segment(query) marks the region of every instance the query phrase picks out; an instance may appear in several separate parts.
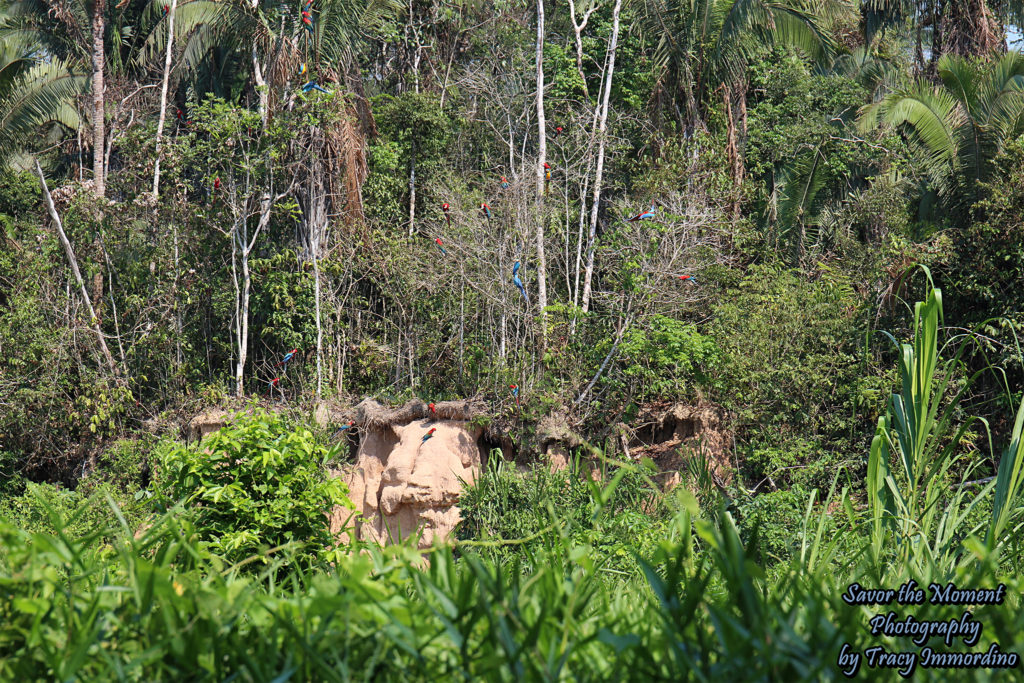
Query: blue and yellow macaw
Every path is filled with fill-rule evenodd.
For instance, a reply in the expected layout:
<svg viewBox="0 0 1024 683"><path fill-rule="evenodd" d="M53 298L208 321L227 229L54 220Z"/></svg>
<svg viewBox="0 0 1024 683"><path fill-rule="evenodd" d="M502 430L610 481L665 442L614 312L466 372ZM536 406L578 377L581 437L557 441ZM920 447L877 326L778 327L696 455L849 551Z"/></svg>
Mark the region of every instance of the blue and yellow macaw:
<svg viewBox="0 0 1024 683"><path fill-rule="evenodd" d="M626 222L635 222L645 220L649 220L655 218L655 204L652 202L650 209L646 211L629 218Z"/></svg>
<svg viewBox="0 0 1024 683"><path fill-rule="evenodd" d="M521 267L521 262L517 260L514 264L512 282L518 289L528 304L529 304L529 299L522 281L518 274Z"/></svg>
<svg viewBox="0 0 1024 683"><path fill-rule="evenodd" d="M304 62L300 64L299 71L299 76L303 76L307 74L308 70L307 64Z"/></svg>
<svg viewBox="0 0 1024 683"><path fill-rule="evenodd" d="M311 80L302 86L302 92L307 93L311 90L316 90L323 93L328 94L331 92L317 84L315 80Z"/></svg>

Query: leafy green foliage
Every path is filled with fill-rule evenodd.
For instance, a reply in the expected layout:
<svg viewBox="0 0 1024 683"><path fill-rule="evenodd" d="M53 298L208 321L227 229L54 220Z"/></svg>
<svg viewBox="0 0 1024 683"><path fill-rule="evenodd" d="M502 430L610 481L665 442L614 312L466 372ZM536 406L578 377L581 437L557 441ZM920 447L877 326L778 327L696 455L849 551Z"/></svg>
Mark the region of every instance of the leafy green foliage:
<svg viewBox="0 0 1024 683"><path fill-rule="evenodd" d="M281 418L258 411L252 415L238 414L230 425L192 446L169 444L159 453L159 476L154 483L154 492L165 507L179 503L192 513L198 538L232 565L257 556L264 565L271 560L262 553L279 551L284 545L290 548L290 560L296 567L307 567L332 556L334 543L327 516L335 506L352 507L344 484L339 478L328 476L323 466L329 454L307 429L290 427Z"/></svg>
<svg viewBox="0 0 1024 683"><path fill-rule="evenodd" d="M646 329L633 328L624 335L620 347L619 363L623 366L622 375L626 381L637 386L636 400L645 401L661 397L669 399L687 398L694 389L710 383L712 375L720 367L721 355L713 339L699 333L694 325L664 316L656 316Z"/></svg>

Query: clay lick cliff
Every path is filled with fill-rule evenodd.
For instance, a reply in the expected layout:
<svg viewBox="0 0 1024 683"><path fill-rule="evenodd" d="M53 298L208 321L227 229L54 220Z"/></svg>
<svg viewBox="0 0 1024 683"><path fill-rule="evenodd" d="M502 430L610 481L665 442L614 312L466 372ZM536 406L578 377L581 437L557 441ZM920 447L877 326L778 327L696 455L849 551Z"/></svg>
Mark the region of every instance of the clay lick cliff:
<svg viewBox="0 0 1024 683"><path fill-rule="evenodd" d="M355 463L340 472L348 486L355 510L336 509L332 514L332 531L336 534L347 534L356 539L388 544L418 533L420 548L430 547L435 538L446 539L461 517L457 503L464 485L475 481L486 454L482 428L471 424L473 417L482 413L481 406L465 401L437 403L433 413L423 401L414 400L399 408L387 409L369 398L356 406L354 420L358 428L359 442Z"/></svg>

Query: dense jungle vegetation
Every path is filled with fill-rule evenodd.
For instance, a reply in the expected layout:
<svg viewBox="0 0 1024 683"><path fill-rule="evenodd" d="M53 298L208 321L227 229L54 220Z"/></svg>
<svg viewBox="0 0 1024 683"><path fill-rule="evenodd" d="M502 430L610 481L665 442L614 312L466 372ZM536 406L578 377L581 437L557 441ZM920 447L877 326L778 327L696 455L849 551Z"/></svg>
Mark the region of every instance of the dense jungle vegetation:
<svg viewBox="0 0 1024 683"><path fill-rule="evenodd" d="M1024 652L1022 594L1024 374L1024 57L1016 48L1024 5L986 0L571 0L552 2L450 0L158 0L0 0L0 680L813 680L841 678L849 650L863 654L856 676L898 677L904 665L868 664L866 649L917 653L916 679L1013 678L1022 669L929 667L923 646L944 652ZM515 463L494 453L463 499L456 537L424 555L412 544L335 543L324 512L350 504L345 485L327 471L351 456L334 430L311 419L321 402L349 406L367 395L381 401L478 399L515 451ZM701 452L688 453L680 487L663 491L654 462L629 458L622 446L646 405L721 406L734 439L724 483ZM961 619L958 605L847 605L848 585L893 589L908 581L1006 590L1005 602L971 608L984 633L976 642L872 634L869 619L890 609L920 621ZM553 416L581 439L569 469L553 472L538 460L538 424ZM243 411L201 445L181 442L181 424L209 405Z"/></svg>

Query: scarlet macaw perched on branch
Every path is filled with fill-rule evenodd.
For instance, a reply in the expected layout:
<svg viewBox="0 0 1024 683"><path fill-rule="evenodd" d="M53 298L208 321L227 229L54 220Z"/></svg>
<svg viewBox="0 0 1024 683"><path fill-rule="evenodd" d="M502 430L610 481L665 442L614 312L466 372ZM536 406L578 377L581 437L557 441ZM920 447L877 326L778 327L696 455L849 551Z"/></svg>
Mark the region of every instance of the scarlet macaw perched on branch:
<svg viewBox="0 0 1024 683"><path fill-rule="evenodd" d="M490 221L491 217L491 213L489 205L485 202L481 203L480 207L487 220Z"/></svg>
<svg viewBox="0 0 1024 683"><path fill-rule="evenodd" d="M442 253L446 257L447 253L440 238L435 238L435 242Z"/></svg>
<svg viewBox="0 0 1024 683"><path fill-rule="evenodd" d="M277 366L284 366L285 371L287 367L287 363L291 361L297 353L299 349L295 348L286 354L281 361L277 363Z"/></svg>
<svg viewBox="0 0 1024 683"><path fill-rule="evenodd" d="M521 279L518 275L518 272L521 267L521 263L517 260L514 264L513 269L513 275L512 282L517 287L528 304L529 304L529 299Z"/></svg>
<svg viewBox="0 0 1024 683"><path fill-rule="evenodd" d="M509 183L506 177L505 176L501 176L501 185L502 189L506 189L509 187Z"/></svg>
<svg viewBox="0 0 1024 683"><path fill-rule="evenodd" d="M168 5L163 5L162 8L163 12L163 16L166 17L169 13L169 9L170 9Z"/></svg>
<svg viewBox="0 0 1024 683"><path fill-rule="evenodd" d="M279 377L276 377L268 382L268 398L272 396L273 389L279 385Z"/></svg>
<svg viewBox="0 0 1024 683"><path fill-rule="evenodd" d="M442 210L446 219L448 227L451 228L451 223L449 211L450 207L448 203L442 203Z"/></svg>
<svg viewBox="0 0 1024 683"><path fill-rule="evenodd" d="M650 209L646 211L629 218L626 222L634 222L651 219L655 218L655 204L652 202Z"/></svg>
<svg viewBox="0 0 1024 683"><path fill-rule="evenodd" d="M215 190L219 190L221 186L221 182L218 175L218 177L215 177L213 185L214 189Z"/></svg>
<svg viewBox="0 0 1024 683"><path fill-rule="evenodd" d="M518 409L520 407L519 396L519 389L517 385L513 384L508 386L512 390L512 394L515 399L516 404Z"/></svg>
<svg viewBox="0 0 1024 683"><path fill-rule="evenodd" d="M436 418L436 413L435 404L432 402L428 404L428 408L430 411L433 417Z"/></svg>
<svg viewBox="0 0 1024 683"><path fill-rule="evenodd" d="M563 127L559 126L558 125L555 129L555 134L553 139L557 139L559 136L563 131Z"/></svg>
<svg viewBox="0 0 1024 683"><path fill-rule="evenodd" d="M422 437L422 442L425 442L433 436L436 430L436 428L432 428Z"/></svg>

